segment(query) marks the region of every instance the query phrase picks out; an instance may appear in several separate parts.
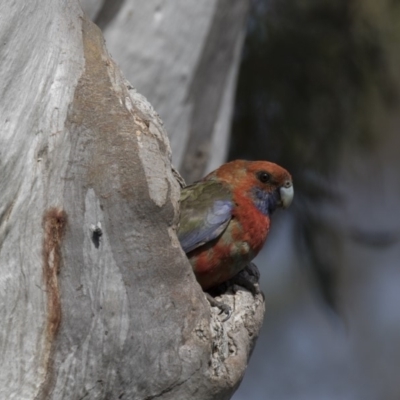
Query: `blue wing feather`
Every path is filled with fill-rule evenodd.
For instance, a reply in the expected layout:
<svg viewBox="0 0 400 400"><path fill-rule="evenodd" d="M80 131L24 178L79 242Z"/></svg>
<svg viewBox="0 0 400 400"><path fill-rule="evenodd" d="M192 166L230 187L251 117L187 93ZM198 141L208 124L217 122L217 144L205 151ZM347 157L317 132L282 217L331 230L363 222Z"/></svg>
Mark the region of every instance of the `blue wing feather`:
<svg viewBox="0 0 400 400"><path fill-rule="evenodd" d="M178 236L183 250L187 253L218 237L226 228L232 216L232 212L234 205L229 192L218 184L207 182L200 183L184 189L188 191L181 196L181 225L178 231ZM218 200L212 200L216 196ZM202 185L205 187L198 187Z"/></svg>

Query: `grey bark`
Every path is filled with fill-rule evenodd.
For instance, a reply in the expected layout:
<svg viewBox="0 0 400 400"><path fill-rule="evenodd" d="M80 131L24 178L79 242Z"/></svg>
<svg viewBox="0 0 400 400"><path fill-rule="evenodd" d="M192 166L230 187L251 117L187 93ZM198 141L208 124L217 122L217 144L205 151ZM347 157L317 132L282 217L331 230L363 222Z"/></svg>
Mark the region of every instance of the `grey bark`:
<svg viewBox="0 0 400 400"><path fill-rule="evenodd" d="M244 291L226 295L223 300L233 307L235 313L227 323L221 323L217 311L209 307L175 235L180 187L171 168L171 149L160 119L146 99L133 90L107 52L99 29L85 19L78 3L49 0L26 2L21 0L0 5L0 94L0 319L2 323L0 338L0 399L228 399L240 382L260 328L264 309L263 299Z"/></svg>

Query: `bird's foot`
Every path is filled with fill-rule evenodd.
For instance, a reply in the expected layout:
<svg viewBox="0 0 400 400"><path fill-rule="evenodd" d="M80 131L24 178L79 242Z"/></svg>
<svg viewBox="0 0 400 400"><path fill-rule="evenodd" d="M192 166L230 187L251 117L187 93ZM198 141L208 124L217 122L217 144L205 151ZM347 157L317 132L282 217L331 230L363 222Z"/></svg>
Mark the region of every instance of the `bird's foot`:
<svg viewBox="0 0 400 400"><path fill-rule="evenodd" d="M231 279L217 286L210 289L210 293L205 292L206 297L212 307L218 307L220 310L220 314L225 313L226 315L222 322L226 321L230 318L232 314L232 310L230 306L221 302L216 300L213 296L218 296L226 292L230 289L236 294L239 288L239 286L246 289L252 293L253 297L255 297L260 294L263 295L260 289L258 283L260 275L258 269L255 264L249 263L246 267L235 276Z"/></svg>
<svg viewBox="0 0 400 400"><path fill-rule="evenodd" d="M258 294L262 293L259 287L258 283L260 275L258 269L255 264L251 263L248 265L234 277L231 279L233 291L236 293L237 289L237 285L242 287L248 290L252 293L255 298Z"/></svg>
<svg viewBox="0 0 400 400"><path fill-rule="evenodd" d="M208 293L206 292L205 291L205 295L207 299L212 307L216 307L220 309L220 314L225 313L226 315L226 317L221 321L223 322L227 321L231 316L232 315L232 311L231 307L224 303L218 301Z"/></svg>

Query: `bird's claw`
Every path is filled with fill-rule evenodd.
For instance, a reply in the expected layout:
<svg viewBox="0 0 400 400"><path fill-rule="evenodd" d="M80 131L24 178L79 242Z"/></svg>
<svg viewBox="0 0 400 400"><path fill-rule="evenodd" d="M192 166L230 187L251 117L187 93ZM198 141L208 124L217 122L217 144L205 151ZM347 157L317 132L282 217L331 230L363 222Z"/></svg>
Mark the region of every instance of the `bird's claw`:
<svg viewBox="0 0 400 400"><path fill-rule="evenodd" d="M220 309L219 315L220 315L225 312L226 316L222 321L223 322L227 321L231 316L232 314L232 308L228 305L224 303L218 301L208 293L205 293L207 299L212 307L216 307Z"/></svg>
<svg viewBox="0 0 400 400"><path fill-rule="evenodd" d="M226 315L224 319L222 319L222 322L224 322L228 320L231 316L232 315L232 311L231 307L223 303L218 303L220 304L216 307L220 308L219 316L220 315L223 313L227 314Z"/></svg>
<svg viewBox="0 0 400 400"><path fill-rule="evenodd" d="M236 285L240 286L250 291L254 297L261 293L258 282L259 274L257 267L252 263L245 268L245 269L240 272L231 280L233 284L234 291Z"/></svg>

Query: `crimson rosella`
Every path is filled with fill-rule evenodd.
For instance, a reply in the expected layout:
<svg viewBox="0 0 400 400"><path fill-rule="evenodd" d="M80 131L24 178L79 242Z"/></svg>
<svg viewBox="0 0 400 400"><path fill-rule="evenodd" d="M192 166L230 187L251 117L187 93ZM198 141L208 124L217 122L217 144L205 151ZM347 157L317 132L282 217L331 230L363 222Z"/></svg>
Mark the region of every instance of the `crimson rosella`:
<svg viewBox="0 0 400 400"><path fill-rule="evenodd" d="M270 226L270 218L273 212L279 207L287 208L292 201L294 195L291 175L283 168L273 163L264 161L253 161L236 160L223 165L198 182L184 188L181 194L181 209L180 224L178 235L182 248L186 252L197 279L203 289L207 290L232 278L242 270L258 253L264 245Z"/></svg>

